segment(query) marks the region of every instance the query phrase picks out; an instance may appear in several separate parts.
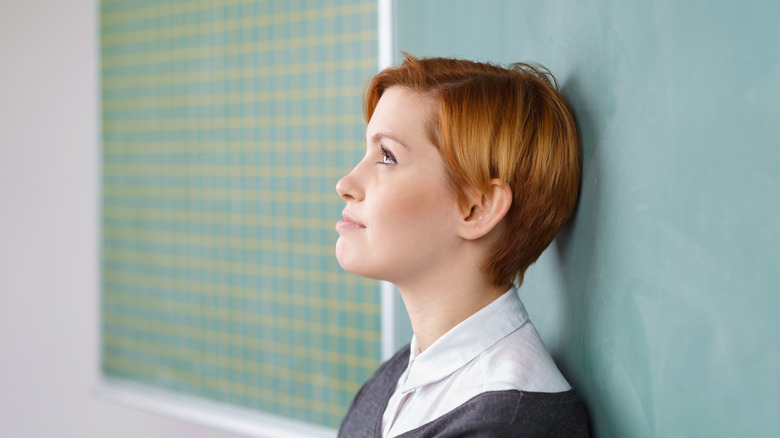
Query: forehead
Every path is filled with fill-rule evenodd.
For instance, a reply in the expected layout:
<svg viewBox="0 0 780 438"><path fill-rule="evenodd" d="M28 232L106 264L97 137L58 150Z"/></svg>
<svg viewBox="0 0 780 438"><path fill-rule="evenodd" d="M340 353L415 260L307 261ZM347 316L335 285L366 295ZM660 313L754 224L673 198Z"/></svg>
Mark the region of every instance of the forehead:
<svg viewBox="0 0 780 438"><path fill-rule="evenodd" d="M398 86L394 86L385 90L375 108L367 128L366 135L369 140L377 134L386 134L400 139L419 140L421 136L428 140L427 127L434 109L435 100L431 96Z"/></svg>

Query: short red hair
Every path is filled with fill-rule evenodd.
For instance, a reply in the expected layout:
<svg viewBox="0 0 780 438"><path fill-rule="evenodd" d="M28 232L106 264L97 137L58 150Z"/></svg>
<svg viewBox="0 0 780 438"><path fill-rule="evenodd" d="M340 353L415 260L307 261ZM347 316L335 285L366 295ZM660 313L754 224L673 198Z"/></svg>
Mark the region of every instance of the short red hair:
<svg viewBox="0 0 780 438"><path fill-rule="evenodd" d="M483 268L495 286L505 286L515 279L521 283L525 271L542 253L573 213L578 198L581 170L581 156L578 131L572 110L557 88L557 81L545 67L519 63L504 68L491 64L445 58L415 58L405 53L406 59L400 66L383 70L373 78L364 96L364 116L369 122L383 92L393 86L399 86L434 97L437 109L427 124L430 140L437 148L448 169L448 176L456 191L459 202L463 205L467 188L471 187L488 194L491 178L497 178L510 187L513 195L512 204L506 215L506 233L488 256Z"/></svg>

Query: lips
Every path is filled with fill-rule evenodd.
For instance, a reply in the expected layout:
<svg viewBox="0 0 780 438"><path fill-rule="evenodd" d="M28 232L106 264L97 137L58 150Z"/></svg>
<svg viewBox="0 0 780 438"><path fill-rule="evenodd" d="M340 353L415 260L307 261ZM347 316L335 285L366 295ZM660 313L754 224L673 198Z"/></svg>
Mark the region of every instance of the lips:
<svg viewBox="0 0 780 438"><path fill-rule="evenodd" d="M342 212L343 220L338 221L335 227L337 231L353 231L367 228L363 224L356 219L345 211Z"/></svg>

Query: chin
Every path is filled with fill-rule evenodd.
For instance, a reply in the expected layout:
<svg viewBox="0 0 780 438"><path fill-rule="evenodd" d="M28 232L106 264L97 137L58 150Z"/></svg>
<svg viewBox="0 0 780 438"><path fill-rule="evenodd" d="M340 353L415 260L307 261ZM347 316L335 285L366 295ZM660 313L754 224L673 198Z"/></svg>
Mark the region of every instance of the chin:
<svg viewBox="0 0 780 438"><path fill-rule="evenodd" d="M335 248L335 252L336 258L339 264L345 271L359 275L361 275L358 262L360 258L354 254L350 254L350 251L344 247L344 243L342 242L342 238L339 238L336 243Z"/></svg>
<svg viewBox="0 0 780 438"><path fill-rule="evenodd" d="M367 262L366 258L354 253L350 253L343 248L340 248L338 244L336 246L336 257L339 264L345 271L363 277L371 279L380 280L384 279L382 275L374 269L371 269Z"/></svg>
<svg viewBox="0 0 780 438"><path fill-rule="evenodd" d="M339 257L337 254L337 260L340 266L347 272L361 276L369 278L373 278L365 268L364 263L361 263L360 260L356 260L356 257L349 257L343 256Z"/></svg>

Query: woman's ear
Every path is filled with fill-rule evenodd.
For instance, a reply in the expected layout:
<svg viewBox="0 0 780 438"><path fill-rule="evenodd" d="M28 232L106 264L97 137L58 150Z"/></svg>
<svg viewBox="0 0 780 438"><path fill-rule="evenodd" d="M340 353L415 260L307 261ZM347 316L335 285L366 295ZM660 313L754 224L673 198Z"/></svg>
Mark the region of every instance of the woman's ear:
<svg viewBox="0 0 780 438"><path fill-rule="evenodd" d="M494 177L490 182L490 188L489 193L483 193L473 189L468 191L468 204L462 213L459 229L459 235L463 238L469 240L476 240L486 235L495 228L506 215L512 203L512 192L510 187Z"/></svg>

